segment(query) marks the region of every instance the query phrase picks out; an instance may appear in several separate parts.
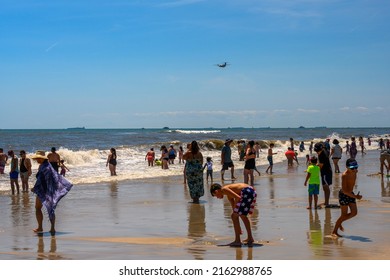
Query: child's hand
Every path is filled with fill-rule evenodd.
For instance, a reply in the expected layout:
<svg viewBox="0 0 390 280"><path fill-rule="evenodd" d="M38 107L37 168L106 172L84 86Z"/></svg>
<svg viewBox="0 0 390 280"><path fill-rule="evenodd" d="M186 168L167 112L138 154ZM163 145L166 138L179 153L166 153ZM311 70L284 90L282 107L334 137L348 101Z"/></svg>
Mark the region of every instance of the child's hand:
<svg viewBox="0 0 390 280"><path fill-rule="evenodd" d="M358 194L357 193L356 197L359 201L362 197L362 194L361 196L359 191Z"/></svg>

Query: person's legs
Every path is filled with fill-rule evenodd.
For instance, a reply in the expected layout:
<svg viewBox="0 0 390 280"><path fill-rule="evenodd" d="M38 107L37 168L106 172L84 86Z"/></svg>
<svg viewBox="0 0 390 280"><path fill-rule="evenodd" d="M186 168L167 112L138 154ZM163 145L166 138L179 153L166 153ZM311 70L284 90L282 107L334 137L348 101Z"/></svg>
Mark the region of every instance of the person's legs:
<svg viewBox="0 0 390 280"><path fill-rule="evenodd" d="M316 194L314 194L314 208L317 209L318 207L318 195Z"/></svg>
<svg viewBox="0 0 390 280"><path fill-rule="evenodd" d="M39 198L37 196L36 199L35 204L36 218L38 223L38 227L32 231L37 232L42 232L43 230L42 224L43 222L43 215L41 207L42 209L42 204Z"/></svg>
<svg viewBox="0 0 390 280"><path fill-rule="evenodd" d="M247 216L243 215L240 216L245 226L247 233L247 242L248 246L252 246L254 241L254 239L252 235L251 226L250 221Z"/></svg>
<svg viewBox="0 0 390 280"><path fill-rule="evenodd" d="M233 247L241 247L241 238L240 240L241 228L239 222L239 214L234 212L231 214L231 218L233 223L235 236L235 240L231 243L229 245Z"/></svg>
<svg viewBox="0 0 390 280"><path fill-rule="evenodd" d="M15 186L13 180L14 179L10 179L11 192L13 196L15 193Z"/></svg>
<svg viewBox="0 0 390 280"><path fill-rule="evenodd" d="M28 192L29 185L28 184L28 179L29 177L27 173L22 175L21 174L22 186L22 191L24 192Z"/></svg>
<svg viewBox="0 0 390 280"><path fill-rule="evenodd" d="M249 170L249 175L250 185L253 186L254 186L254 178L253 169Z"/></svg>
<svg viewBox="0 0 390 280"><path fill-rule="evenodd" d="M333 159L334 166L335 170L335 173L340 173L339 164L338 166L339 159Z"/></svg>
<svg viewBox="0 0 390 280"><path fill-rule="evenodd" d="M309 194L308 199L308 205L307 209L311 209L312 207L312 205L313 195Z"/></svg>
<svg viewBox="0 0 390 280"><path fill-rule="evenodd" d="M245 168L243 173L244 177L244 183L247 184L248 184L250 175L249 172L250 174L250 170L246 169Z"/></svg>
<svg viewBox="0 0 390 280"><path fill-rule="evenodd" d="M338 219L335 224L335 226L333 230L332 235L334 235L338 237L343 237L339 234L338 233L338 229L341 228L342 228L343 231L342 224L342 222L347 219L346 218L348 214L348 206L346 205L340 205L341 213L340 217Z"/></svg>
<svg viewBox="0 0 390 280"><path fill-rule="evenodd" d="M330 189L329 185L325 184L323 184L323 188L325 200L325 206L328 206L329 204L330 193Z"/></svg>
<svg viewBox="0 0 390 280"><path fill-rule="evenodd" d="M232 180L236 179L234 176L234 165L232 165L231 168L231 178Z"/></svg>
<svg viewBox="0 0 390 280"><path fill-rule="evenodd" d="M50 219L51 226L50 233L53 234L55 233L55 214L52 219Z"/></svg>
<svg viewBox="0 0 390 280"><path fill-rule="evenodd" d="M332 233L333 234L339 237L343 237L337 232L339 229L343 231L344 231L344 229L342 225L343 222L352 218L357 215L357 207L356 203L350 203L347 205L341 205L341 212L342 212L340 217L337 221L335 225L335 227ZM350 209L350 211L348 214L348 209Z"/></svg>
<svg viewBox="0 0 390 280"><path fill-rule="evenodd" d="M221 171L221 180L224 181L224 175L225 171L223 168Z"/></svg>

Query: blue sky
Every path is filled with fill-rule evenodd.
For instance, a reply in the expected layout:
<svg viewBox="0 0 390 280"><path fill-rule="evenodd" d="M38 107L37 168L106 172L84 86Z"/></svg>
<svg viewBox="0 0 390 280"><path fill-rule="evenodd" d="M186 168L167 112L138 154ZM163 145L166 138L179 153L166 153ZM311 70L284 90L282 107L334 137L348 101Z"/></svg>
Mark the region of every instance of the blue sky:
<svg viewBox="0 0 390 280"><path fill-rule="evenodd" d="M0 91L3 119L0 128L62 128L80 126L91 128L159 128L165 126L176 128L227 127L270 127L326 126L330 127L361 126L389 126L390 60L390 1L384 0L164 0L116 0L38 1L0 0ZM229 67L221 68L214 65L226 61Z"/></svg>

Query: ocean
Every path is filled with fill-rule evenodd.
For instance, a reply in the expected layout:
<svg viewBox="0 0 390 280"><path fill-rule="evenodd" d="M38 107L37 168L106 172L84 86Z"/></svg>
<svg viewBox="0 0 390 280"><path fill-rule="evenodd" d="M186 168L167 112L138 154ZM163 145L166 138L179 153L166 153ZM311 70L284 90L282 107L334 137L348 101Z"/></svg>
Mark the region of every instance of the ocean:
<svg viewBox="0 0 390 280"><path fill-rule="evenodd" d="M390 138L390 128L331 128L320 127L316 128L227 128L181 129L47 129L43 130L31 129L10 130L6 129L0 130L0 148L3 148L5 153L9 150L14 150L18 156L20 150L26 150L28 156L39 150L50 151L51 147L56 147L58 152L65 161L65 165L71 170L66 175L69 180L78 185L91 184L114 181L155 178L182 174L184 164L178 164L178 160L167 170L163 170L159 167L148 167L144 156L152 146L156 153L156 157L160 157L160 146L173 144L177 150L180 145L184 147L194 139L200 143L204 157L208 156L212 157L214 164L214 170L220 170L220 146L227 138L259 141L262 147L262 151L257 161L257 165L261 172L269 165L266 159L268 143L275 143L274 151L279 153L273 157L275 163L285 161L284 153L289 145L289 138L293 137L297 150L299 142L304 141L306 150L298 154L301 159L308 154L308 148L311 141L316 142L323 141L327 138L338 139L343 148L351 136L363 136L367 150L378 150L378 139ZM111 177L106 166L106 160L111 147L116 148L118 157L117 176ZM8 173L10 166L6 166L5 174L0 176L0 191L10 191ZM238 168L243 166L242 162L238 162L237 148L233 145L232 150L233 159ZM366 143L369 136L372 141L371 147ZM33 173L36 173L37 165L33 162ZM29 179L34 182L34 175Z"/></svg>

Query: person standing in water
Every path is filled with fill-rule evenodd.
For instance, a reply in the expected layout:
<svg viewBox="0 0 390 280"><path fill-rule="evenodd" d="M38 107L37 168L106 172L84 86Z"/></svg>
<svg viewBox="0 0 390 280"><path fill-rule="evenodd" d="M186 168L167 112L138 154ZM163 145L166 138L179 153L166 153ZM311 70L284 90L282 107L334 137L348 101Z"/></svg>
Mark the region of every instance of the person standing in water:
<svg viewBox="0 0 390 280"><path fill-rule="evenodd" d="M26 157L26 152L23 150L20 151L20 156L21 158L19 162L20 178L21 176L22 186L22 192L28 192L29 188L28 180L32 173L32 169L31 168L32 166L31 161L30 159Z"/></svg>
<svg viewBox="0 0 390 280"><path fill-rule="evenodd" d="M111 176L116 176L117 157L116 150L115 148L111 148L110 150L110 154L108 156L106 164L106 167L109 166L109 168Z"/></svg>
<svg viewBox="0 0 390 280"><path fill-rule="evenodd" d="M58 172L59 172L59 167L61 158L59 154L56 152L56 148L52 146L51 151L47 156L48 159L53 168Z"/></svg>

